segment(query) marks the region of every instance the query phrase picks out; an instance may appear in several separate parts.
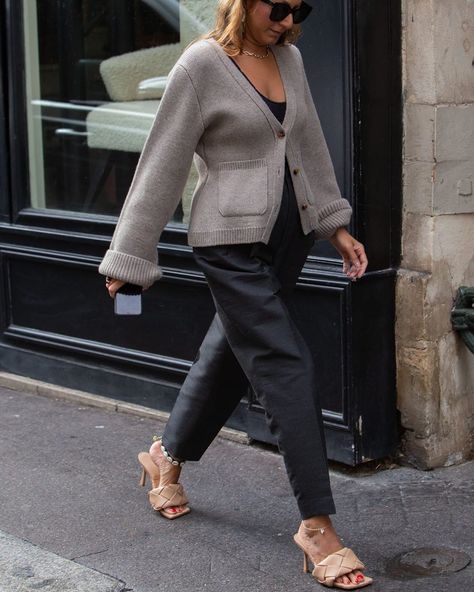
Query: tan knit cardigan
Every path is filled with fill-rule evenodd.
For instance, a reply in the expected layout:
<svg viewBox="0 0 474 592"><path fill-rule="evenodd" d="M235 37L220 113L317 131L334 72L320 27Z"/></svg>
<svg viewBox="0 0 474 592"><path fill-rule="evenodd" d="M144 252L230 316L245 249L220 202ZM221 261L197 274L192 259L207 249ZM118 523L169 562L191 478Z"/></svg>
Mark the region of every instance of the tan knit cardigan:
<svg viewBox="0 0 474 592"><path fill-rule="evenodd" d="M349 202L341 197L328 151L306 77L300 52L295 45L272 46L284 86L287 104L285 117L281 125L252 85L215 40L200 40L185 50L173 68L157 114L142 153L109 248L99 268L101 274L147 287L163 275L158 263L157 247L162 231L178 206L194 158L199 178L193 197L188 234L188 245L196 246L258 242L267 243L278 214L283 190L285 155L289 163L304 234L314 230L317 238L328 238L340 227L349 224L352 212Z"/></svg>

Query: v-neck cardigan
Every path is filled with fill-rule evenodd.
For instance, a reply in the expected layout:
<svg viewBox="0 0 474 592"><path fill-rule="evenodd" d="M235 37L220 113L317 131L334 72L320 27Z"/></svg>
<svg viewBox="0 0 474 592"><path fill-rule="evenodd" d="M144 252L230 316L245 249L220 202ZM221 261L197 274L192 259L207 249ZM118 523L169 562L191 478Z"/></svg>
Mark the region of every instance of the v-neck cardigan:
<svg viewBox="0 0 474 592"><path fill-rule="evenodd" d="M162 232L179 204L193 159L199 175L193 196L187 237L189 246L199 246L259 242L268 243L281 204L286 156L292 175L304 235L314 230L316 238L329 238L338 228L349 224L352 212L349 202L341 197L327 147L305 73L300 50L292 44L271 47L278 65L286 96L286 110L283 122L279 122L258 92L214 39L201 39L187 48L172 68L159 108L142 152L109 247L99 267L100 274L147 287L163 276L158 261L157 245Z"/></svg>

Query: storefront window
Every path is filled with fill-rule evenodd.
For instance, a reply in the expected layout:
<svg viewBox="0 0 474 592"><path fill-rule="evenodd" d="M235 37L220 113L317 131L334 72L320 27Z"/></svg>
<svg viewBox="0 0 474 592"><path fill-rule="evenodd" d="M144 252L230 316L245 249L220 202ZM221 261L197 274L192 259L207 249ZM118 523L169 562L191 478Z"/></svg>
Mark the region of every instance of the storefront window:
<svg viewBox="0 0 474 592"><path fill-rule="evenodd" d="M191 40L212 27L217 0L30 0L23 0L26 89L31 208L118 215L126 195L141 151L159 105L169 72L184 48ZM197 174L193 164L182 198L171 224L187 225Z"/></svg>

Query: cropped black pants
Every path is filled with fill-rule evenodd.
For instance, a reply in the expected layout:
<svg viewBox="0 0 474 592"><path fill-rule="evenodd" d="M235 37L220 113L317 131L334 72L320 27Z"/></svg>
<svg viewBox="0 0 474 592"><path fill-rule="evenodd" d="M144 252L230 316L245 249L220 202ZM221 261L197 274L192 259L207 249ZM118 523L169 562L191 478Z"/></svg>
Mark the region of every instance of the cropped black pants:
<svg viewBox="0 0 474 592"><path fill-rule="evenodd" d="M194 255L206 278L214 301L216 312L194 362L183 384L163 434L163 444L172 456L181 460L198 461L239 402L249 382L265 412L269 428L276 438L302 518L336 513L330 485L321 409L315 386L315 370L312 356L305 341L292 319L292 293L309 251L314 242L314 232L304 236L289 172L287 168L281 208L268 245L261 243L194 247Z"/></svg>

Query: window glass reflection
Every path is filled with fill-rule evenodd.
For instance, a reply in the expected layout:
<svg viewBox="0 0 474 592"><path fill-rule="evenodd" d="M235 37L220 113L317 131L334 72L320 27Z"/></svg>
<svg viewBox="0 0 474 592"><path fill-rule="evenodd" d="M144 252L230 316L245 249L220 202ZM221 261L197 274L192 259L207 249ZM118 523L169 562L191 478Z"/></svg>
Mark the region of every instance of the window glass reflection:
<svg viewBox="0 0 474 592"><path fill-rule="evenodd" d="M31 207L111 215L118 215L132 179L137 162L166 86L167 76L182 51L192 39L212 27L217 0L40 0L23 0L30 180ZM193 165L180 204L171 223L186 225L189 218L192 193L197 180L197 173Z"/></svg>

